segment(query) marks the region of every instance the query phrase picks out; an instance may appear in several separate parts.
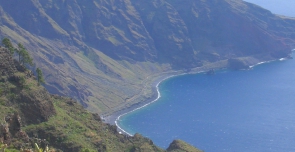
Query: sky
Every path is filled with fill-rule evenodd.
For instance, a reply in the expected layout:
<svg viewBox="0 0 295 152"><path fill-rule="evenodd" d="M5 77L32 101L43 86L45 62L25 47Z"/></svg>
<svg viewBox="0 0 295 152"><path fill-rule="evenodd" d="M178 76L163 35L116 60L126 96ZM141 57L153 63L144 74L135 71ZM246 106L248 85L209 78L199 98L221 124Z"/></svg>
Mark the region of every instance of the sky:
<svg viewBox="0 0 295 152"><path fill-rule="evenodd" d="M243 0L252 3L253 3L267 9L271 11L272 13L286 16L295 17L295 0Z"/></svg>

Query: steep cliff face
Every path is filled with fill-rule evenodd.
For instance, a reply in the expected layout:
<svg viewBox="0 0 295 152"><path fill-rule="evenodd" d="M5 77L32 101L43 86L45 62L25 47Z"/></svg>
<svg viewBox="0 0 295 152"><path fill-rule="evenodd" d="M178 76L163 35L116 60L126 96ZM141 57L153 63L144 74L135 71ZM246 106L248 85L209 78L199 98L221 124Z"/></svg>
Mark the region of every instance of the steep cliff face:
<svg viewBox="0 0 295 152"><path fill-rule="evenodd" d="M295 45L295 19L277 16L266 10L255 5L238 0L216 0L212 1L194 0L121 0L117 1L93 0L75 0L53 1L25 0L21 1L13 0L8 1L0 0L0 36L8 37L14 41L23 43L34 57L38 66L43 68L47 82L46 87L53 93L72 96L80 101L84 106L93 111L103 112L108 111L120 105L125 105L132 101L144 88L146 79L165 71L173 69L188 69L204 65L208 63L222 60L240 58L250 58L254 62L265 60L271 60L287 56ZM144 92L146 99L151 96L150 92Z"/></svg>
<svg viewBox="0 0 295 152"><path fill-rule="evenodd" d="M163 2L161 6L170 5L174 10L175 14L181 19L181 23L176 25L183 25L182 28L186 29L185 36L190 42L185 46L192 46L192 50L194 50L196 55L194 56L199 60L207 60L212 61L220 59L226 59L231 57L250 56L261 54L270 55L275 58L286 56L290 51L290 42L294 47L294 31L284 27L290 27L290 24L294 24L294 19L283 19L275 15L271 14L271 12L249 3L245 3L241 1L226 0L222 1L199 1L187 0L183 1L179 0L168 0ZM137 10L147 10L145 5L142 5L143 1L134 1L140 8ZM166 22L163 20L159 23L163 25L161 26L153 24L151 25L146 24L147 27L162 27ZM149 12L143 12L143 18L148 18ZM163 11L163 8L159 7L156 11ZM163 28L167 31L174 28ZM190 49L182 49L186 51ZM172 18L177 19L177 16ZM186 53L192 56L193 54Z"/></svg>
<svg viewBox="0 0 295 152"><path fill-rule="evenodd" d="M183 19L175 8L171 4L164 1L159 0L151 1L144 1L142 0L138 1L132 0L132 2L140 14L143 21L145 27L153 39L157 50L158 59L157 61L161 63L170 63L174 66L180 68L187 68L191 67L196 66L194 59L195 55L194 54L194 50L192 46L192 42L190 37L188 37L189 33L188 28L185 23Z"/></svg>

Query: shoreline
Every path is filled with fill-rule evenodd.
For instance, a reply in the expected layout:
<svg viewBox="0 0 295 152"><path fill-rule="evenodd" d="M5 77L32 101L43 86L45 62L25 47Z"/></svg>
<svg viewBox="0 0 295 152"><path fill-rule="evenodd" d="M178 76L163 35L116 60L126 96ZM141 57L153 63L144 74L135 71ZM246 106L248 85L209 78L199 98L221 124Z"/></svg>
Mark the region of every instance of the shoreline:
<svg viewBox="0 0 295 152"><path fill-rule="evenodd" d="M174 72L170 72L168 73L164 73L153 81L152 81L146 85L151 85L152 91L152 96L148 99L144 101L139 103L135 103L130 106L115 112L108 116L101 118L105 121L103 122L114 125L116 124L115 122L118 118L118 117L134 111L139 109L145 106L146 106L151 103L155 102L159 97L158 85L165 80L175 76L177 76L180 74L171 74ZM179 71L174 71L175 73Z"/></svg>
<svg viewBox="0 0 295 152"><path fill-rule="evenodd" d="M189 71L182 70L176 71L170 71L161 73L160 76L157 77L152 80L148 83L145 85L150 85L152 90L152 96L148 99L142 102L132 104L131 106L120 110L113 113L112 114L105 117L102 117L102 119L105 123L113 125L116 125L117 129L120 134L125 134L129 136L134 136L129 133L120 127L118 124L119 119L123 116L130 113L145 107L157 101L161 96L158 86L164 81L170 78L183 75L190 74L195 74L204 73L204 74L209 70L213 69L216 70L224 69L227 67L222 64L213 65L210 64L200 67L193 68Z"/></svg>
<svg viewBox="0 0 295 152"><path fill-rule="evenodd" d="M118 125L118 121L119 121L121 117L135 111L145 107L157 101L161 96L161 94L158 87L162 82L170 78L183 75L190 74L197 74L204 73L204 75L207 71L212 69L216 70L227 69L228 71L228 67L223 65L224 64L220 64L216 66L215 64L208 64L210 65L205 65L201 67L197 67L192 69L188 72L184 71L185 70L175 71L165 72L161 74L153 80L152 80L148 83L145 85L150 85L152 89L152 96L148 99L142 102L137 103L133 104L130 106L115 112L108 116L104 117L102 117L102 120L106 123L113 125L116 125L117 129L120 134L125 134L129 136L134 136L123 129ZM253 68L262 64L269 63L275 61L282 61L290 59L291 58L286 57L285 58L263 61L255 63L256 64L249 65L249 70L253 69ZM291 55L292 53L294 51L291 51Z"/></svg>
<svg viewBox="0 0 295 152"><path fill-rule="evenodd" d="M153 84L152 88L153 92L157 92L155 93L153 93L152 99L148 100L143 103L143 105L129 111L118 116L114 122L117 127L119 131L120 134L120 132L126 134L130 136L134 136L123 129L118 125L118 122L122 116L126 115L135 111L143 108L155 102L160 98L161 98L161 94L159 90L159 87L157 86L161 85L159 84L166 80L173 77L177 76L179 75L170 75L172 76L168 76L159 81L160 82L156 81L157 82L159 82L154 86ZM154 98L156 99L153 99Z"/></svg>

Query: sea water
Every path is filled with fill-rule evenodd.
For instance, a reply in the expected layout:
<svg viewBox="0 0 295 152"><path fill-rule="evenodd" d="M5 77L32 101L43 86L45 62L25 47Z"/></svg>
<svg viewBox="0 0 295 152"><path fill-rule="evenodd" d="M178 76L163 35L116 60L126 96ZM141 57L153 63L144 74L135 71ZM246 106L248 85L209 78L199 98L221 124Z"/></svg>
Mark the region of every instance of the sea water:
<svg viewBox="0 0 295 152"><path fill-rule="evenodd" d="M231 71L227 70L219 71L214 75L199 74L178 76L171 78L160 83L159 88L161 96L157 101L144 108L122 116L118 122L119 126L129 133L133 134L138 132L147 137L151 138L155 144L163 148L167 148L174 139L181 139L207 152L226 151L226 152L249 151L262 151L275 152L279 151L288 152L295 151L295 65L295 60L283 60L259 65L250 70L240 71Z"/></svg>

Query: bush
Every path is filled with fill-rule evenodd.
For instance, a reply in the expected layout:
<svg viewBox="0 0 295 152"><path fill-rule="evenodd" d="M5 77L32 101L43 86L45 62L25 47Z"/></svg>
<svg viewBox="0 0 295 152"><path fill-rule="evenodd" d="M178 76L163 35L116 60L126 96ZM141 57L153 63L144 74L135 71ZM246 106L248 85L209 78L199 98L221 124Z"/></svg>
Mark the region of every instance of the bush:
<svg viewBox="0 0 295 152"><path fill-rule="evenodd" d="M11 100L15 100L17 96L15 95L17 94L11 93L8 94L8 99Z"/></svg>
<svg viewBox="0 0 295 152"><path fill-rule="evenodd" d="M5 103L4 99L0 98L0 105L3 105L4 107Z"/></svg>

